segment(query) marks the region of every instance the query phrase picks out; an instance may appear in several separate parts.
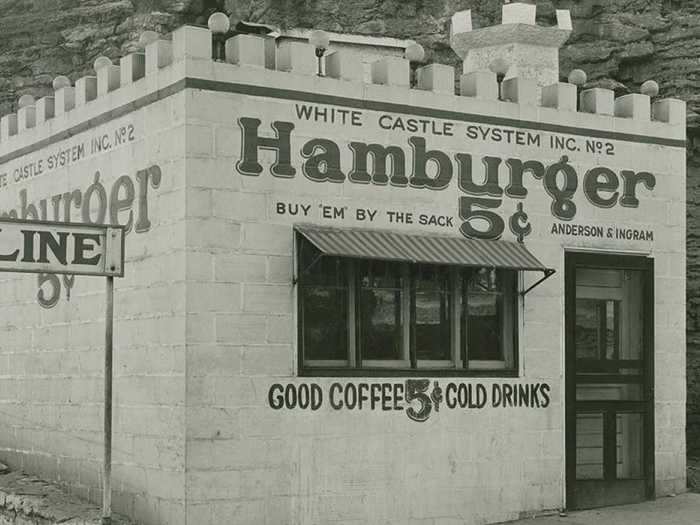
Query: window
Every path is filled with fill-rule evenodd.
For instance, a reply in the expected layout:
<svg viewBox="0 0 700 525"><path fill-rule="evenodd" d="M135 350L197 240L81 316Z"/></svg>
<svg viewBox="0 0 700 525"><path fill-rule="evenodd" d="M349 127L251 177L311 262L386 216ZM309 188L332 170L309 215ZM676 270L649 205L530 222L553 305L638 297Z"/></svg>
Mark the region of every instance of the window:
<svg viewBox="0 0 700 525"><path fill-rule="evenodd" d="M449 374L459 373L501 375L515 375L517 368L517 271L425 264L326 256L304 237L298 236L299 355L301 372L306 375L418 374L426 371Z"/></svg>

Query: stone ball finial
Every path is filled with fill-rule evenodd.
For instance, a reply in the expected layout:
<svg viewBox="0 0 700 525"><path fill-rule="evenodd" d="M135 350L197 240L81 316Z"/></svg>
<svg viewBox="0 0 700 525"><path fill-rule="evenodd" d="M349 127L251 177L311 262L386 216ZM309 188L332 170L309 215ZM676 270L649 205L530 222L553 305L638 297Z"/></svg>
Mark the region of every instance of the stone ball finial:
<svg viewBox="0 0 700 525"><path fill-rule="evenodd" d="M71 86L71 82L69 78L65 76L62 75L55 77L52 83L53 90L57 90L69 87Z"/></svg>
<svg viewBox="0 0 700 525"><path fill-rule="evenodd" d="M140 47L145 48L149 44L158 40L159 39L159 35L157 32L150 30L142 32L139 38L139 43Z"/></svg>
<svg viewBox="0 0 700 525"><path fill-rule="evenodd" d="M221 12L214 12L209 18L207 23L209 28L212 33L217 34L224 34L228 32L230 28L230 21L229 17L225 14Z"/></svg>
<svg viewBox="0 0 700 525"><path fill-rule="evenodd" d="M330 43L330 39L329 34L322 30L315 30L310 33L309 39L309 43L317 49L328 49Z"/></svg>
<svg viewBox="0 0 700 525"><path fill-rule="evenodd" d="M653 80L648 80L641 85L640 90L641 93L648 96L652 98L658 96L660 90L659 86L657 82Z"/></svg>
<svg viewBox="0 0 700 525"><path fill-rule="evenodd" d="M575 85L579 87L583 86L587 81L587 75L584 70L579 69L575 69L570 72L568 78L568 82Z"/></svg>
<svg viewBox="0 0 700 525"><path fill-rule="evenodd" d="M405 52L405 58L412 62L422 62L425 58L425 51L422 45L416 43L412 43L406 47Z"/></svg>
<svg viewBox="0 0 700 525"><path fill-rule="evenodd" d="M21 108L34 105L35 104L35 100L33 96L28 94L25 94L20 97L18 101L18 107Z"/></svg>
<svg viewBox="0 0 700 525"><path fill-rule="evenodd" d="M97 71L105 67L111 66L112 62L109 58L104 56L99 56L94 62L93 67L95 71Z"/></svg>

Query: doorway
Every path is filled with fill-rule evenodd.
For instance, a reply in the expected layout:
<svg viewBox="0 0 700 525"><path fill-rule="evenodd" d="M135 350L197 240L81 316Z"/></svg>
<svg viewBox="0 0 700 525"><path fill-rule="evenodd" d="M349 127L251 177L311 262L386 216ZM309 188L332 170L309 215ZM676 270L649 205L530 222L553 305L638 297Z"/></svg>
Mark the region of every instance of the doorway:
<svg viewBox="0 0 700 525"><path fill-rule="evenodd" d="M653 259L645 257L567 253L565 262L566 368L566 471L567 509L581 509L638 502L652 498L654 493L653 349L654 329L653 306Z"/></svg>

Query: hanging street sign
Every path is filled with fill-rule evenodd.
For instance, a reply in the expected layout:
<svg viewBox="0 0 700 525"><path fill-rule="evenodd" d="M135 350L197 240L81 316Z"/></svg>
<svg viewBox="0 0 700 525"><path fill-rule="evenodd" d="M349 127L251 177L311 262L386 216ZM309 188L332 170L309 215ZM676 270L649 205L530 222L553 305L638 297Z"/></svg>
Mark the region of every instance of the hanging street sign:
<svg viewBox="0 0 700 525"><path fill-rule="evenodd" d="M22 221L10 219L0 219L0 271L16 272L47 273L120 277L124 276L124 227L119 226L33 221Z"/></svg>

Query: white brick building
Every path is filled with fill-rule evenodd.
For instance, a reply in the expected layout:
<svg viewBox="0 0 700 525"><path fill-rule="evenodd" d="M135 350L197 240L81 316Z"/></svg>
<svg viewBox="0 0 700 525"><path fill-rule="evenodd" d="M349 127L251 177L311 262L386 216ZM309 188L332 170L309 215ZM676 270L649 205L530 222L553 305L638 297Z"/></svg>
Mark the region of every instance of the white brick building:
<svg viewBox="0 0 700 525"><path fill-rule="evenodd" d="M684 103L594 89L582 92L578 110L576 86L559 82L557 50L570 30L568 13L560 12L556 29L534 26L534 6L517 3L504 6L504 25L472 31L469 12L453 17L452 45L465 62L456 96L453 68L431 64L412 77L408 60L391 55L370 66L371 84L353 52L337 51L317 77L314 47L292 40L271 63L269 38L239 34L226 46L226 61L212 61L212 34L204 28L185 27L75 83L0 119L0 213L10 217L126 224L126 274L115 287L114 508L147 524L492 523L546 510L604 505L681 492L685 489L685 115ZM0 460L62 482L77 493L99 500L101 455L103 285L98 278L0 275ZM500 78L488 69L500 57L508 67L499 93Z"/></svg>

